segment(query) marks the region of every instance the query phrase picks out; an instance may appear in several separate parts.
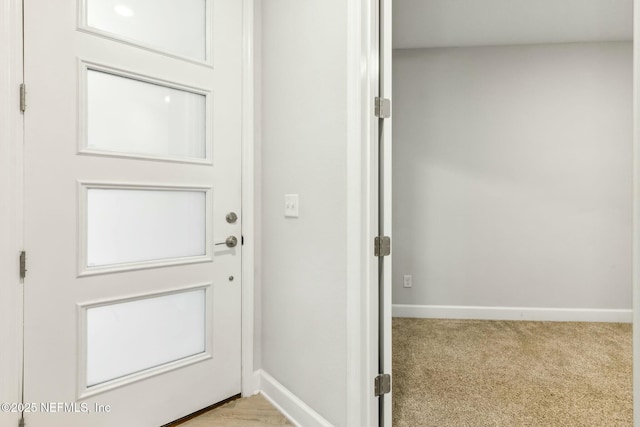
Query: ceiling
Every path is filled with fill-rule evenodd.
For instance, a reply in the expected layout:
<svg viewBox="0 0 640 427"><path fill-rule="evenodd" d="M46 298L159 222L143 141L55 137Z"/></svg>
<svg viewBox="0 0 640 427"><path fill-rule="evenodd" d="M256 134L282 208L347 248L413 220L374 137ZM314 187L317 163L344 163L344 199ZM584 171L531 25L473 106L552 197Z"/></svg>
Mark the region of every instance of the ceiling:
<svg viewBox="0 0 640 427"><path fill-rule="evenodd" d="M557 43L632 40L633 0L393 0L393 48L415 48Z"/></svg>

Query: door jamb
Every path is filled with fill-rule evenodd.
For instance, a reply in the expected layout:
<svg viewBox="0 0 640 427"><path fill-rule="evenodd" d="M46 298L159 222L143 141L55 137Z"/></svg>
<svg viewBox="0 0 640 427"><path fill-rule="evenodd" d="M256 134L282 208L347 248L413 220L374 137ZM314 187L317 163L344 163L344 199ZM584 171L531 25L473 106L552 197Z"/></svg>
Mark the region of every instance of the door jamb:
<svg viewBox="0 0 640 427"><path fill-rule="evenodd" d="M22 189L23 147L24 136L23 129L23 117L19 110L19 86L23 80L22 0L0 0L0 64L5 71L0 77L0 234L0 316L0 335L5 344L0 349L0 397L2 402L22 403L23 305L23 288L19 274L19 255L23 245L23 194ZM2 411L0 415L0 424L13 422L16 426L22 414Z"/></svg>
<svg viewBox="0 0 640 427"><path fill-rule="evenodd" d="M378 259L374 255L374 239L378 234L378 122L374 113L374 100L378 95L379 62L378 35L379 0L348 1L347 12L347 221L347 343L347 426L374 426L379 424L378 398L374 394L374 379L378 372L379 343L378 330Z"/></svg>
<svg viewBox="0 0 640 427"><path fill-rule="evenodd" d="M640 426L640 180L640 120L638 116L640 112L640 0L634 0L633 27L633 132L633 203L632 264L632 308L633 324L632 328L633 356L632 382L633 386L633 409L634 425Z"/></svg>
<svg viewBox="0 0 640 427"><path fill-rule="evenodd" d="M377 328L373 328L371 298L375 276L370 259L370 247L366 244L373 231L375 222L372 198L375 194L370 185L376 182L370 175L375 171L372 167L372 123L369 115L371 111L372 85L371 78L376 64L372 55L373 17L372 0L347 3L347 141L347 257L346 261L347 277L347 425L373 426L376 420L375 403L371 393L367 393L377 360L377 355L373 351L377 344Z"/></svg>
<svg viewBox="0 0 640 427"><path fill-rule="evenodd" d="M256 110L256 78L259 74L256 50L256 11L259 6L255 3L261 0L243 0L242 71L242 216L242 235L243 239L242 258L242 325L241 329L242 347L241 390L243 396L250 396L257 393L260 387L259 374L255 365L255 352L260 350L255 345L255 304L256 286L258 278L254 266L258 256L257 249L259 245L259 218L255 218L256 206L259 206L259 188L255 184L258 176L256 170L257 163L256 124L255 116Z"/></svg>
<svg viewBox="0 0 640 427"><path fill-rule="evenodd" d="M392 268L393 264L392 195L392 133L393 113L389 118L383 119L380 138L380 228L381 234L391 238L391 251L390 255L381 259L383 266L380 279L380 318L379 323L381 340L380 351L380 373L392 375ZM380 61L379 82L380 88L379 96L391 100L391 107L393 111L392 82L392 0L379 0L379 49ZM393 375L391 381L391 391L381 397L382 417L379 424L385 427L392 427L392 421Z"/></svg>

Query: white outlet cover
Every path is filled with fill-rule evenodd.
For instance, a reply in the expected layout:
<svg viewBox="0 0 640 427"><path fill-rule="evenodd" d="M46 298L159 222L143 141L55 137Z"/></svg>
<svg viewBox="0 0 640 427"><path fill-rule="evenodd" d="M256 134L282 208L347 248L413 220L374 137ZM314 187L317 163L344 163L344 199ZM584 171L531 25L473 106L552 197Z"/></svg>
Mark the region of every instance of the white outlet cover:
<svg viewBox="0 0 640 427"><path fill-rule="evenodd" d="M299 194L285 194L285 211L284 216L290 218L299 218Z"/></svg>
<svg viewBox="0 0 640 427"><path fill-rule="evenodd" d="M412 286L412 276L410 275L404 275L404 277L403 286L406 288L411 288Z"/></svg>

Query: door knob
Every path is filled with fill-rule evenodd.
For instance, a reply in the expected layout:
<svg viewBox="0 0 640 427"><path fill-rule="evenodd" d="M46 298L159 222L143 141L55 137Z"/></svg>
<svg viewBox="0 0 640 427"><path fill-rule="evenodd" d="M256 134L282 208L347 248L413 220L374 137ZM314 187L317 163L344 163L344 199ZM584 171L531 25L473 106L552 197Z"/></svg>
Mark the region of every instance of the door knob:
<svg viewBox="0 0 640 427"><path fill-rule="evenodd" d="M231 224L232 224L236 222L238 218L236 213L234 212L229 212L226 216L226 221Z"/></svg>
<svg viewBox="0 0 640 427"><path fill-rule="evenodd" d="M218 245L225 245L230 248L232 248L236 246L238 242L237 238L234 236L230 236L223 242L219 242L215 243L216 247Z"/></svg>

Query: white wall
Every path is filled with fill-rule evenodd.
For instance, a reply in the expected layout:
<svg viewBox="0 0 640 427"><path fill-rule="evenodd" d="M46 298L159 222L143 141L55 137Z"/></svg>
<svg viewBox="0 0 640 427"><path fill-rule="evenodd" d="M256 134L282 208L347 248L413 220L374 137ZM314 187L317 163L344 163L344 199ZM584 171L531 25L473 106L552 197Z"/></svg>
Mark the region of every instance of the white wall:
<svg viewBox="0 0 640 427"><path fill-rule="evenodd" d="M275 380L334 426L346 426L347 343L346 339L347 321L346 206L347 80L346 3L340 0L302 2L295 0L270 0L262 3L262 130L262 194L261 313L261 362L268 381ZM300 217L296 219L284 217L284 194L300 194Z"/></svg>
<svg viewBox="0 0 640 427"><path fill-rule="evenodd" d="M632 43L626 42L518 46L395 50L394 57L394 304L445 306L537 307L550 308L631 309L632 131ZM413 288L402 288L404 274L413 274Z"/></svg>
<svg viewBox="0 0 640 427"><path fill-rule="evenodd" d="M631 40L633 29L633 0L481 0L393 0L393 44L395 48L418 48L536 44Z"/></svg>

